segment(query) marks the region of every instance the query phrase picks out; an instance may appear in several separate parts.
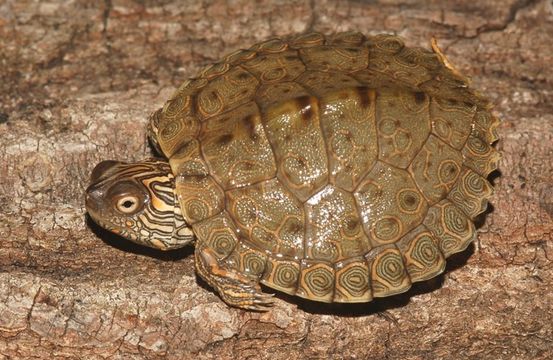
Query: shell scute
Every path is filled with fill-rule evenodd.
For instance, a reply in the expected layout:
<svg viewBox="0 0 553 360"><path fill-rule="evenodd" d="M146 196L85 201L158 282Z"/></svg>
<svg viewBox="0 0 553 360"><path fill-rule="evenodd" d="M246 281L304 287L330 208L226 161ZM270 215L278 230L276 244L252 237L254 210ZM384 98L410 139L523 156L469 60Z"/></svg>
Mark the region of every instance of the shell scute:
<svg viewBox="0 0 553 360"><path fill-rule="evenodd" d="M304 211L300 202L287 190L282 185L278 180L274 179L269 181L246 187L231 190L227 193L228 201L228 210L244 237L245 240L259 249L291 259L298 259L304 256Z"/></svg>
<svg viewBox="0 0 553 360"><path fill-rule="evenodd" d="M289 40L289 44L291 48L300 49L316 46L322 45L326 42L326 38L323 34L316 32L311 32L309 33L301 34L293 37Z"/></svg>
<svg viewBox="0 0 553 360"><path fill-rule="evenodd" d="M465 165L481 175L486 176L495 169L497 168L497 163L500 158L500 154L490 145L478 135L477 131L474 131L468 138L462 152L465 159Z"/></svg>
<svg viewBox="0 0 553 360"><path fill-rule="evenodd" d="M325 46L320 46L305 48L299 50L300 56L302 60L310 70L325 71L353 72L367 68L369 62L368 55L368 48L360 47L345 47L329 45L323 45Z"/></svg>
<svg viewBox="0 0 553 360"><path fill-rule="evenodd" d="M200 72L200 77L209 80L224 74L230 70L231 66L229 63L223 62L219 62L221 63L216 63L210 65Z"/></svg>
<svg viewBox="0 0 553 360"><path fill-rule="evenodd" d="M224 194L223 190L210 175L210 171L202 156L200 148L200 142L195 139L184 143L169 161L170 164L175 174L175 190L179 198L183 215L188 224L192 225L198 222L209 218L220 213L224 208Z"/></svg>
<svg viewBox="0 0 553 360"><path fill-rule="evenodd" d="M263 83L273 83L285 81L292 81L305 71L305 67L302 61L297 55L297 51L293 50L279 53L262 55L243 63L242 66L249 71Z"/></svg>
<svg viewBox="0 0 553 360"><path fill-rule="evenodd" d="M451 189L460 174L463 161L463 156L457 151L434 135L430 135L427 141L411 163L408 169L420 190L429 203L433 204L444 198Z"/></svg>
<svg viewBox="0 0 553 360"><path fill-rule="evenodd" d="M305 243L305 258L315 260L326 261L333 263L349 258L363 255L371 248L368 238L364 232L361 220L352 194L343 190L338 189L329 184L305 203L307 225Z"/></svg>
<svg viewBox="0 0 553 360"><path fill-rule="evenodd" d="M339 187L348 191L352 191L372 167L378 156L378 144L376 124L376 90L365 87L357 87L343 90L321 98L320 102L322 131L325 137L329 163L329 181Z"/></svg>
<svg viewBox="0 0 553 360"><path fill-rule="evenodd" d="M436 237L423 225L421 225L406 234L396 245L402 254L407 273L413 282L426 280L435 277L444 271L446 263L445 258L438 246Z"/></svg>
<svg viewBox="0 0 553 360"><path fill-rule="evenodd" d="M493 189L491 185L487 180L477 173L465 167L457 182L448 195L448 199L464 212L469 218L473 219L487 208L487 199L493 194Z"/></svg>
<svg viewBox="0 0 553 360"><path fill-rule="evenodd" d="M252 50L246 50L240 49L238 50L233 52L225 56L224 59L225 63L227 63L231 65L234 65L239 64L254 58L257 56L257 52Z"/></svg>
<svg viewBox="0 0 553 360"><path fill-rule="evenodd" d="M262 112L264 112L272 107L282 103L292 101L295 99L305 97L310 95L305 87L294 81L289 81L285 82L279 82L275 84L271 83L262 84L259 89L256 95L255 100Z"/></svg>
<svg viewBox="0 0 553 360"><path fill-rule="evenodd" d="M296 81L307 89L312 94L318 97L322 97L326 95L340 90L346 88L364 86L350 75L340 72L307 71L300 75Z"/></svg>
<svg viewBox="0 0 553 360"><path fill-rule="evenodd" d="M430 110L432 126L432 133L454 148L460 150L464 145L472 129L473 119L476 112L476 106L472 104L458 102L457 100L433 98L430 105Z"/></svg>
<svg viewBox="0 0 553 360"><path fill-rule="evenodd" d="M196 90L190 89L183 85L171 97L160 110L156 111L150 118L149 129L149 135L153 143L165 154L169 157L173 155L183 142L188 141L199 133L200 123L194 112L193 105L194 97Z"/></svg>
<svg viewBox="0 0 553 360"><path fill-rule="evenodd" d="M267 260L267 255L243 242L239 242L230 254L225 258L224 263L228 267L237 271L253 279L258 279L265 273Z"/></svg>
<svg viewBox="0 0 553 360"><path fill-rule="evenodd" d="M276 174L276 164L271 147L263 129L260 112L255 104L250 102L222 114L206 120L200 139L202 152L206 162L209 166L212 174L225 189L244 186L257 182L273 178Z"/></svg>
<svg viewBox="0 0 553 360"><path fill-rule="evenodd" d="M260 281L264 284L270 287L291 295L295 295L297 290L300 276L300 266L299 261L292 261L279 258L269 257L266 265L266 269Z"/></svg>
<svg viewBox="0 0 553 360"><path fill-rule="evenodd" d="M394 37L385 37L376 40L373 44L369 39L369 64L368 69L388 76L400 83L408 84L412 86L417 86L430 80L434 79L440 66L439 60L434 54L414 48L408 48L404 46L402 41Z"/></svg>
<svg viewBox="0 0 553 360"><path fill-rule="evenodd" d="M293 101L283 103L268 110L265 114L264 123L268 139L272 146L278 166L277 177L301 201L305 201L326 184L328 175L326 149L320 125L320 118L319 103L315 97L308 96L298 98Z"/></svg>
<svg viewBox="0 0 553 360"><path fill-rule="evenodd" d="M366 37L362 33L355 31L349 31L347 32L343 32L334 34L327 37L327 43L330 45L335 45L347 47L353 46L355 47L360 46L366 41Z"/></svg>
<svg viewBox="0 0 553 360"><path fill-rule="evenodd" d="M369 237L373 248L396 242L404 235L420 224L426 213L428 206L427 202L419 190L407 171L393 167L383 162L378 162L357 188L354 193L361 215L362 222Z"/></svg>
<svg viewBox="0 0 553 360"><path fill-rule="evenodd" d="M278 38L273 38L256 44L250 48L250 51L255 51L259 53L279 53L287 50L289 46L288 43Z"/></svg>
<svg viewBox="0 0 553 360"><path fill-rule="evenodd" d="M229 215L225 210L219 214L205 220L197 223L193 226L193 230L199 241L205 243L209 248L213 249L217 258L221 260L228 257L233 251L239 242L234 223Z"/></svg>
<svg viewBox="0 0 553 360"><path fill-rule="evenodd" d="M197 102L196 106L201 119L203 120L243 104L251 100L256 90L259 83L257 79L249 72L240 66L236 66L224 74L213 79L199 91L196 97Z"/></svg>
<svg viewBox="0 0 553 360"><path fill-rule="evenodd" d="M370 281L373 297L384 297L404 292L408 290L411 286L411 282L404 263L402 255L398 248L393 244L389 244L372 249L366 256L367 261L370 266Z"/></svg>
<svg viewBox="0 0 553 360"><path fill-rule="evenodd" d="M399 53L405 46L403 39L397 36L386 34L379 34L369 39L368 44L370 47L374 47L374 49L393 55Z"/></svg>
<svg viewBox="0 0 553 360"><path fill-rule="evenodd" d="M445 199L430 208L423 224L431 231L438 240L438 245L442 253L447 257L455 253L465 250L469 244L473 241L476 234L473 222L457 207L450 201Z"/></svg>
<svg viewBox="0 0 553 360"><path fill-rule="evenodd" d="M330 264L320 261L303 259L301 262L300 267L300 278L296 295L301 297L323 302L332 302L334 295L335 270Z"/></svg>
<svg viewBox="0 0 553 360"><path fill-rule="evenodd" d="M352 303L365 302L371 301L373 298L370 283L370 269L365 257L356 257L341 261L335 264L335 272L336 276L335 283L335 291L333 299L334 302Z"/></svg>
<svg viewBox="0 0 553 360"><path fill-rule="evenodd" d="M376 114L378 134L378 141L380 150L379 155L379 159L399 168L405 168L407 167L426 141L430 132L430 126L429 99L424 93L420 92L403 91L396 89L378 89L376 99Z"/></svg>
<svg viewBox="0 0 553 360"><path fill-rule="evenodd" d="M478 136L489 144L491 144L498 139L497 131L496 130L499 124L499 119L492 114L488 111L481 111L476 112L474 120L475 128L473 133L479 133L475 136Z"/></svg>
<svg viewBox="0 0 553 360"><path fill-rule="evenodd" d="M183 212L183 216L188 224L192 225L199 221L209 218L218 214L224 209L224 192L210 176L192 175L180 175L176 180L175 191L179 194L187 194L179 198Z"/></svg>

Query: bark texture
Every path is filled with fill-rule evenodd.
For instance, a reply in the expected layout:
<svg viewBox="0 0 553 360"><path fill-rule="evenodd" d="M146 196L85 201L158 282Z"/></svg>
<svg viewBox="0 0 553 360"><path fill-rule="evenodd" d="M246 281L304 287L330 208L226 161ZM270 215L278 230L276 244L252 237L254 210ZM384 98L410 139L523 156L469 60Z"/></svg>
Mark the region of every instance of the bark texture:
<svg viewBox="0 0 553 360"><path fill-rule="evenodd" d="M0 359L164 359L459 359L549 359L553 357L553 44L553 6L550 0L423 1L411 0L334 1L196 1L146 0L64 1L0 0ZM499 149L503 155L490 210L480 222L478 243L449 261L447 273L432 281L417 285L408 293L362 305L323 305L277 294L276 308L262 315L229 308L194 274L191 249L162 253L136 246L96 227L85 218L83 195L91 169L98 161L109 158L135 160L151 155L144 136L147 115L159 107L178 84L224 54L271 36L314 30L332 32L352 29L369 33L392 32L405 36L409 45L426 46L434 35L451 61L493 100L501 120Z"/></svg>

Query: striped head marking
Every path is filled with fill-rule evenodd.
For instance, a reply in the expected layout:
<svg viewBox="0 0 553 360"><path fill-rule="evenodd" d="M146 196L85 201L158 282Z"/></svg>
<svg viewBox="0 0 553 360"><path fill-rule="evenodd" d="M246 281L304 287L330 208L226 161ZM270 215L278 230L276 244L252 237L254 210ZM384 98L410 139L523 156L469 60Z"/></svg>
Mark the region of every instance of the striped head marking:
<svg viewBox="0 0 553 360"><path fill-rule="evenodd" d="M179 248L191 243L194 239L192 231L183 218L179 204L174 191L174 178L168 163L162 160L151 159L136 163L126 163L108 160L100 163L95 167L91 175L91 183L86 192L86 207L89 214L94 221L104 228L139 244L163 250Z"/></svg>

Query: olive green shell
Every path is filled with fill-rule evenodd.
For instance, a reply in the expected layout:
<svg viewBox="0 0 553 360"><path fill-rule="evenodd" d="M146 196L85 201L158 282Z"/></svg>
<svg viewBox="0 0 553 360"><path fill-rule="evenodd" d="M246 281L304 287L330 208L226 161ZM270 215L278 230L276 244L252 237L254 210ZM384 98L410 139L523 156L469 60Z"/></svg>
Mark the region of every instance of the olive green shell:
<svg viewBox="0 0 553 360"><path fill-rule="evenodd" d="M446 257L465 249L475 237L473 218L484 210L493 189L485 177L496 168L498 153L489 145L497 139L495 131L498 120L490 114L489 102L469 88L466 79L446 65L442 55L424 49L406 47L400 38L388 35L370 36L350 32L327 36L311 33L285 39L273 39L233 53L183 84L162 109L152 115L150 129L152 140L168 158L176 179L176 188L184 216L197 237L197 246L211 247L221 262L275 289L313 300L328 302L361 302L406 291L412 283L436 276L444 270Z"/></svg>

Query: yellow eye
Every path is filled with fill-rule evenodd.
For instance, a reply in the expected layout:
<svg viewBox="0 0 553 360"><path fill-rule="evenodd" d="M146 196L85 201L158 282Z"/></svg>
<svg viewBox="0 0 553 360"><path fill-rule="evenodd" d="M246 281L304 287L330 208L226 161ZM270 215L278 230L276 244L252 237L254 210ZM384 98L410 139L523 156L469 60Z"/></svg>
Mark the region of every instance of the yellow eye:
<svg viewBox="0 0 553 360"><path fill-rule="evenodd" d="M133 196L125 196L118 199L118 200L116 204L117 210L125 214L131 214L138 210L139 206L139 200L137 197Z"/></svg>

